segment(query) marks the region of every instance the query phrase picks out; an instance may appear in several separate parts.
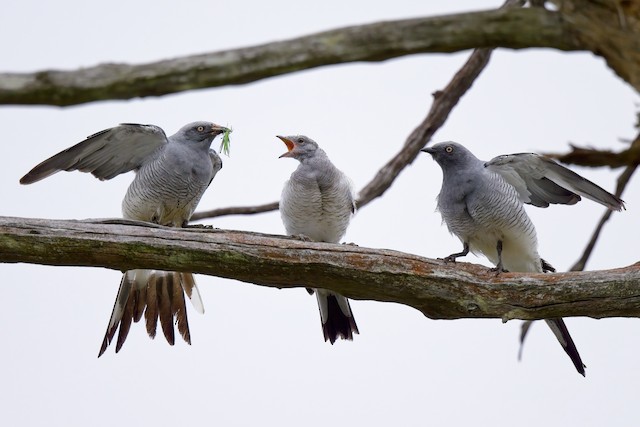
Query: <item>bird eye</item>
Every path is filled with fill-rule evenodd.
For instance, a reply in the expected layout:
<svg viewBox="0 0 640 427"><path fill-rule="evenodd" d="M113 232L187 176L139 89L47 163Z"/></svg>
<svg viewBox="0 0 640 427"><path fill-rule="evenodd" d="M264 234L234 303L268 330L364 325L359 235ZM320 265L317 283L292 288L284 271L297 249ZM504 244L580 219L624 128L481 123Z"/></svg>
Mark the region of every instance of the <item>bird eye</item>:
<svg viewBox="0 0 640 427"><path fill-rule="evenodd" d="M303 138L298 138L298 141L297 139L298 144L304 144L304 142L305 142Z"/></svg>
<svg viewBox="0 0 640 427"><path fill-rule="evenodd" d="M448 153L452 153L453 151L453 147L451 146L447 146L446 145L445 150Z"/></svg>
<svg viewBox="0 0 640 427"><path fill-rule="evenodd" d="M198 126L197 129L198 132L203 132L204 130L204 126Z"/></svg>

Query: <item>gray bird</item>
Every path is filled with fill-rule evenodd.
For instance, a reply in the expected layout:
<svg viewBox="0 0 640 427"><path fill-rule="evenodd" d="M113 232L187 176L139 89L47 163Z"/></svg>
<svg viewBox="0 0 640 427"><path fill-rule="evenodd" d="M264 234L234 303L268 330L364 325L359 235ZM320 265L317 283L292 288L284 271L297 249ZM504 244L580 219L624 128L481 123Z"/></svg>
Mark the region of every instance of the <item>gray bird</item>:
<svg viewBox="0 0 640 427"><path fill-rule="evenodd" d="M430 154L443 170L443 183L438 198L437 206L450 232L458 237L463 243L463 251L447 256L444 261L455 262L456 258L467 255L469 251L486 256L496 267L496 271L529 272L540 272L555 271L552 266L541 258L537 250L537 239L535 229L524 208L524 203L546 208L550 204L575 204L584 196L613 210L619 211L624 208L624 202L596 185L550 159L531 153L525 153L499 156L487 162L478 159L463 146L454 142L444 142L421 150ZM585 375L584 365L563 320L556 318L545 320L580 374Z"/></svg>
<svg viewBox="0 0 640 427"><path fill-rule="evenodd" d="M122 203L123 218L157 223L164 226L181 227L186 226L202 195L222 166L221 158L210 146L215 137L228 129L209 122L200 121L187 124L169 138L160 127L152 125L124 124L93 134L83 141L55 155L36 166L20 180L20 184L31 184L60 171L75 171L89 172L101 180L107 180L134 169L136 173ZM98 357L103 354L119 329L116 352L120 350L127 337L132 321L138 322L144 313L147 332L151 338L155 337L158 317L165 337L170 345L174 345L174 321L185 342L190 343L190 335L183 291L187 294L197 312L204 313L203 304L192 273L137 269L126 271L123 275L110 320Z"/></svg>
<svg viewBox="0 0 640 427"><path fill-rule="evenodd" d="M333 165L323 150L319 148L316 142L306 136L296 135L287 137L277 136L286 144L288 151L279 157L296 158L300 163L284 186L279 207L284 226L288 234L321 242L338 243L345 233L355 209L355 196L351 182L347 176ZM330 341L332 345L338 338L353 340L353 334L359 333L348 299L338 294L322 289L314 289L309 292L315 292L319 309L325 341Z"/></svg>

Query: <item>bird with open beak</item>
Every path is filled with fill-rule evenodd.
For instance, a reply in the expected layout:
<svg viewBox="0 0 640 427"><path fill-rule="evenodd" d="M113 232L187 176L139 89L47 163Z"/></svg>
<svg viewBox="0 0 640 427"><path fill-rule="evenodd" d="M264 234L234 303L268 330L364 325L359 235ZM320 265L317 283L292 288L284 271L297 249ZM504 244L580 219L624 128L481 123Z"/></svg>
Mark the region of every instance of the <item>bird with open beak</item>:
<svg viewBox="0 0 640 427"><path fill-rule="evenodd" d="M284 186L280 202L280 212L287 234L319 242L338 243L344 235L355 210L355 196L351 182L347 176L333 165L326 154L315 141L305 136L277 136L287 145L287 151L279 157L287 157L297 159L300 163ZM359 333L348 299L341 295L322 289L322 283L313 283L312 279L305 278L307 284L314 287L309 293L315 292L317 298L325 341L329 341L333 344L338 338L352 340L354 333Z"/></svg>

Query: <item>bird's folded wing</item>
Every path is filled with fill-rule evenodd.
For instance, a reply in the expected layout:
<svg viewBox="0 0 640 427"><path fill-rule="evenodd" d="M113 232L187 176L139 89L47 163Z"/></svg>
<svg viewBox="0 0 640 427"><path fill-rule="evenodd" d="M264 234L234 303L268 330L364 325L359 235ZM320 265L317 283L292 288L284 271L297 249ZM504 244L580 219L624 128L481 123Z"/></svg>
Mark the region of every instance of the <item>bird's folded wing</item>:
<svg viewBox="0 0 640 427"><path fill-rule="evenodd" d="M78 170L84 172L89 172L101 180L108 180L120 174L140 167L146 158L161 146L167 143L167 137L162 129L153 125L127 124L127 123L93 134L83 141L55 155L36 166L19 181L23 184L30 184L43 179L57 172Z"/></svg>
<svg viewBox="0 0 640 427"><path fill-rule="evenodd" d="M574 204L578 202L581 195L610 209L618 211L624 208L624 202L592 182L552 160L534 153L519 153L499 156L486 163L485 167L494 172L499 174L518 191L522 201L541 207L546 207L550 204Z"/></svg>

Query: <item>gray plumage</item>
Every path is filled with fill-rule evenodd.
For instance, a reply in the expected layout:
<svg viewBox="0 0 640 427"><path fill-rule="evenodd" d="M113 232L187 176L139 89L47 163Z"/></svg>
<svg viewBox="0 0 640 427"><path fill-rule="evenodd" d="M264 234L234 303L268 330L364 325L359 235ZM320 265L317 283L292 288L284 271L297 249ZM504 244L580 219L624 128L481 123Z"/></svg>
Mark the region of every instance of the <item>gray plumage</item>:
<svg viewBox="0 0 640 427"><path fill-rule="evenodd" d="M303 236L314 241L334 243L338 243L345 233L355 209L355 198L351 182L344 174L333 165L323 150L319 148L317 143L306 136L297 135L284 137L278 136L287 146L288 151L280 157L289 157L297 159L300 163L284 186L280 202L280 212L286 231L290 235ZM339 338L351 340L354 334L359 332L347 298L338 294L321 289L314 289L317 298L325 341L333 343Z"/></svg>
<svg viewBox="0 0 640 427"><path fill-rule="evenodd" d="M535 154L528 153L499 156L486 163L478 159L462 145L452 142L444 142L422 150L432 155L443 170L443 183L438 199L438 208L451 233L457 236L464 245L463 251L444 258L449 262L470 252L486 256L500 271L505 270L515 272L537 272L554 271L552 267L541 258L537 251L537 239L535 229L524 208L524 202L544 208L554 203L576 204L583 195L611 209L620 210L624 207L623 201L589 181L551 160ZM584 365L562 318L545 320L580 373L584 375Z"/></svg>
<svg viewBox="0 0 640 427"><path fill-rule="evenodd" d="M167 138L163 130L155 125L124 124L93 134L83 141L55 155L36 166L19 181L23 184L30 184L45 178L59 171L70 171L77 170L91 173L100 180L108 180L122 173L135 170L136 176L129 187L122 203L123 218L151 222L167 226L181 227L186 225L204 192L222 166L222 160L210 146L215 137L228 129L209 122L188 123L175 134ZM138 322L144 313L147 330L150 337L155 337L158 318L167 342L174 344L174 321L184 341L191 343L184 296L185 292L198 312L205 311L198 290L191 273L148 270L131 270L124 273L104 339L99 352L99 356L103 354L119 329L116 352L120 350L125 341L132 321Z"/></svg>

